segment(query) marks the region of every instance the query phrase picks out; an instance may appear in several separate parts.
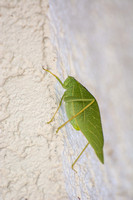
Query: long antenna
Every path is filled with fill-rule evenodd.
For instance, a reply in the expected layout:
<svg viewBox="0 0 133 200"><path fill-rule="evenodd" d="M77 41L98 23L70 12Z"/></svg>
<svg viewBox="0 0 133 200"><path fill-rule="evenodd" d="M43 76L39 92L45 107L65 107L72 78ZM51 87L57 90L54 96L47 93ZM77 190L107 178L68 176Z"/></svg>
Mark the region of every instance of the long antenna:
<svg viewBox="0 0 133 200"><path fill-rule="evenodd" d="M42 65L42 69L50 73L59 81L63 88L63 83L62 82L57 76L47 69L45 69Z"/></svg>

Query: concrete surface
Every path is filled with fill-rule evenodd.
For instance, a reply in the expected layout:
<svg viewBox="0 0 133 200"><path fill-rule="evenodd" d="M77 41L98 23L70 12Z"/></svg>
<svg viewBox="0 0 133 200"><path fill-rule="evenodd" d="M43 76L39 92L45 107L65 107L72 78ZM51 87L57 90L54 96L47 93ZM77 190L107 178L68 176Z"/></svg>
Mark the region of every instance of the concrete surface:
<svg viewBox="0 0 133 200"><path fill-rule="evenodd" d="M86 0L82 1L70 0L64 1L60 0L50 1L45 0L39 1L27 1L23 0L19 1L4 1L0 0L0 200L63 200L67 199L76 200L80 199L85 200L133 200L133 194L132 188L133 182L133 156L132 152L133 140L133 120L132 116L133 110L132 104L133 98L133 87L132 83L133 69L133 28L133 17L132 13L133 9L133 2L129 0L97 1ZM71 125L69 124L56 135L56 129L61 124L67 120L63 104L54 121L50 124L45 123L51 118L57 107L64 91L53 77L42 70L42 65L46 66L63 80L69 75L74 76L95 96L99 103L102 119L105 142L104 148L105 164L101 165L91 147L88 147L85 153L76 164L75 168L77 173L72 172L71 165L86 144L86 140L80 132L75 131Z"/></svg>

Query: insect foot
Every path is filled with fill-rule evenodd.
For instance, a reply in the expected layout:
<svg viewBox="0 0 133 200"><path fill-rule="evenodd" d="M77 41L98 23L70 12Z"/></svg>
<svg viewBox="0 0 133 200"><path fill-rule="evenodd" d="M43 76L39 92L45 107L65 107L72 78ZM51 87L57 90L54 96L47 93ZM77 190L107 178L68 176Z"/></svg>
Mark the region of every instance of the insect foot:
<svg viewBox="0 0 133 200"><path fill-rule="evenodd" d="M71 167L73 171L74 170L77 174L77 171L73 168L75 163L73 163Z"/></svg>
<svg viewBox="0 0 133 200"><path fill-rule="evenodd" d="M49 124L53 121L51 120L45 123Z"/></svg>
<svg viewBox="0 0 133 200"><path fill-rule="evenodd" d="M59 127L56 131L56 135L58 133L59 129Z"/></svg>

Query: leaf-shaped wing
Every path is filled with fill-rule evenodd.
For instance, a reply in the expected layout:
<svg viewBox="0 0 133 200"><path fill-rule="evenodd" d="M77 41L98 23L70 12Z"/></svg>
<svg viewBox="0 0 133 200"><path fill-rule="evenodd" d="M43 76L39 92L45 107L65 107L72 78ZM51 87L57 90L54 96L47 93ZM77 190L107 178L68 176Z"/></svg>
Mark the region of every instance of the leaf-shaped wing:
<svg viewBox="0 0 133 200"><path fill-rule="evenodd" d="M92 104L85 110L75 118L76 119L71 120L71 124L76 128L82 132L95 151L96 154L101 162L104 163L103 151L103 147L104 143L102 127L101 122L100 113L98 105L96 99L93 104ZM75 101L67 102L66 105L66 109L67 115L69 119L80 111L86 106L90 103L90 99L95 99L87 89L78 82L77 83L79 84L74 85L71 89L71 96L78 99L88 99L88 101Z"/></svg>

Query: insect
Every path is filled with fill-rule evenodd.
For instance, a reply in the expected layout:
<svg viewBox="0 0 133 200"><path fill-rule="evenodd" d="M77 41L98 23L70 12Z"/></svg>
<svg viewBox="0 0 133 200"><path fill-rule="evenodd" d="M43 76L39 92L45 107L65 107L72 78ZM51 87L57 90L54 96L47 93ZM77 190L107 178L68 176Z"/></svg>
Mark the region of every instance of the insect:
<svg viewBox="0 0 133 200"><path fill-rule="evenodd" d="M104 141L102 127L100 113L97 101L96 100L92 94L80 83L73 77L72 76L68 76L68 78L62 84L62 81L54 74L50 71L46 69L42 69L53 75L60 83L65 90L66 90L63 95L61 99L58 107L56 111L51 119L48 123L51 123L53 120L62 103L64 99L66 112L68 119L68 120L57 129L56 133L69 122L70 122L75 129L82 132L86 138L88 142L82 151L72 165L72 169L76 171L74 168L75 163L76 163L89 144L91 145L102 164L104 164L104 160L103 149Z"/></svg>

